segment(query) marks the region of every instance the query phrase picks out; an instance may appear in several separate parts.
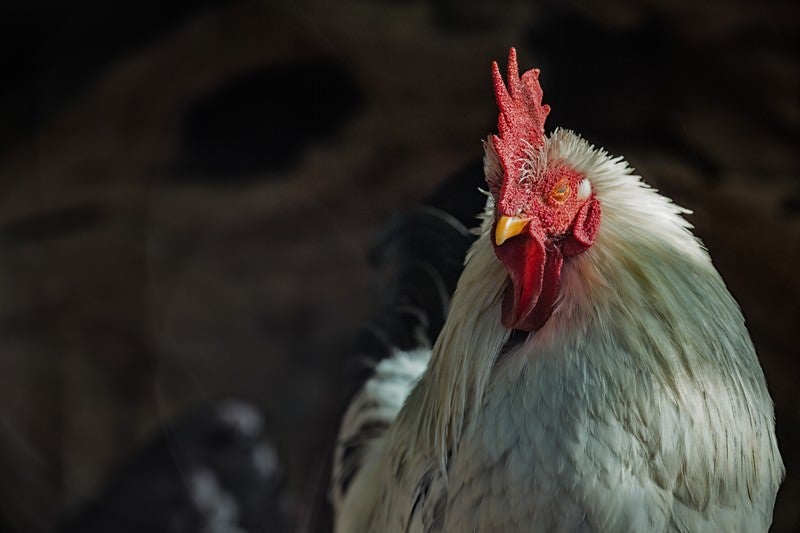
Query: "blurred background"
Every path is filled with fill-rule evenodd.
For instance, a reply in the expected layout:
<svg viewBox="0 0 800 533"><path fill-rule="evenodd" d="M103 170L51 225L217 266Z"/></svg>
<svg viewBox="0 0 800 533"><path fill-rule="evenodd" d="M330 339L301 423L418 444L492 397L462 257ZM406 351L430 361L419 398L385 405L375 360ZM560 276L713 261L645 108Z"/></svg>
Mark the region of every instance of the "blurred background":
<svg viewBox="0 0 800 533"><path fill-rule="evenodd" d="M789 472L776 504L774 532L800 529L800 361L800 199L798 1L646 0L469 3L452 0L237 1L29 2L5 0L0 12L0 531L149 531L142 517L173 512L162 531L324 531L329 527L324 502L327 462L341 411L350 393L354 340L376 306L367 250L389 218L427 200L453 176L475 171L483 138L495 128L496 112L488 74L491 59L505 60L509 46L517 46L522 68L541 67L550 128L564 125L625 158L652 184L695 213L689 217L744 311L776 404L779 442Z"/></svg>

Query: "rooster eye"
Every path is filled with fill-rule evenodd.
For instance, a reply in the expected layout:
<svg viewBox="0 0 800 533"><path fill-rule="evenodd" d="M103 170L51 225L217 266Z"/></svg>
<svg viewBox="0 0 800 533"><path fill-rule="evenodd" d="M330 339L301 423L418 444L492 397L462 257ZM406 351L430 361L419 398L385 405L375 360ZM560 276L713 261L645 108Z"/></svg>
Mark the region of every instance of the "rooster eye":
<svg viewBox="0 0 800 533"><path fill-rule="evenodd" d="M559 204L564 202L568 197L571 191L571 187L566 179L561 179L563 180L559 181L550 194L550 199Z"/></svg>

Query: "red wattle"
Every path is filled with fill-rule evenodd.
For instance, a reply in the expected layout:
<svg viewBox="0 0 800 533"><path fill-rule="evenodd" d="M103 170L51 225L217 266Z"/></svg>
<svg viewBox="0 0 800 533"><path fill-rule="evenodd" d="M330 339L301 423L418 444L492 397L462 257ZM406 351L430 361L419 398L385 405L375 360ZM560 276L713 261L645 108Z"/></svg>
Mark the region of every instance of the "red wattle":
<svg viewBox="0 0 800 533"><path fill-rule="evenodd" d="M510 281L503 298L501 318L503 326L510 329L521 329L538 302L543 289L543 281L545 273L546 255L543 239L524 231L523 234L513 238L496 247L496 252L499 258L506 268Z"/></svg>
<svg viewBox="0 0 800 533"><path fill-rule="evenodd" d="M554 247L546 250L546 260L543 277L542 289L537 302L532 311L516 329L520 329L526 331L532 331L540 329L551 316L555 303L559 293L561 269L563 264L563 256L560 249Z"/></svg>
<svg viewBox="0 0 800 533"><path fill-rule="evenodd" d="M544 236L539 228L535 225L529 227L521 234L495 247L496 254L505 267L509 277L509 283L506 288L501 307L501 320L504 327L526 331L534 331L540 329L550 317L559 293L561 270L564 260L564 255L559 247L545 243Z"/></svg>

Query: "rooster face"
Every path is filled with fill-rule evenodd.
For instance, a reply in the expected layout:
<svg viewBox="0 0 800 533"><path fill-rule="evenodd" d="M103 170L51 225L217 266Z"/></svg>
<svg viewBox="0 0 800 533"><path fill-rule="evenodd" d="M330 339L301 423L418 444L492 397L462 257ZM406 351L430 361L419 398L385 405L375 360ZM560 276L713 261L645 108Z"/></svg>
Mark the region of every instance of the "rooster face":
<svg viewBox="0 0 800 533"><path fill-rule="evenodd" d="M585 251L594 241L600 222L600 205L588 178L563 161L548 161L544 133L544 122L550 106L541 104L542 93L536 68L519 77L515 49L509 55L508 85L504 84L495 62L493 68L495 94L500 111L498 122L499 135L492 136L486 146L486 178L495 201L494 246L496 254L508 271L509 279L502 305L502 323L506 328L532 331L540 329L551 315L559 292L561 268L565 259Z"/></svg>

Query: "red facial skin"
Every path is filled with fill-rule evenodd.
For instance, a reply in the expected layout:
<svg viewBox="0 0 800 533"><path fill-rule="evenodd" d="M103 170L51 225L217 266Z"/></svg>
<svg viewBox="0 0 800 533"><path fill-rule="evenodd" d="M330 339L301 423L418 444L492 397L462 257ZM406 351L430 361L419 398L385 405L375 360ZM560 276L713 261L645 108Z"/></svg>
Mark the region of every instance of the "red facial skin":
<svg viewBox="0 0 800 533"><path fill-rule="evenodd" d="M504 179L504 186L498 202L496 216L530 217L530 221L521 233L494 247L496 254L507 270L510 280L502 304L502 322L505 328L532 331L540 329L551 316L559 292L561 272L564 261L588 249L594 242L600 222L600 205L594 193L582 200L577 196L583 176L573 169L554 163L534 183L519 187L519 180Z"/></svg>
<svg viewBox="0 0 800 533"><path fill-rule="evenodd" d="M520 233L495 246L495 252L508 271L510 281L502 305L502 323L506 328L532 331L540 329L550 317L558 295L562 267L565 260L586 250L594 242L600 223L600 205L593 192L581 200L577 196L583 176L573 169L557 162L552 162L544 169L526 168L526 158L535 150L545 148L544 123L550 110L549 106L542 103L543 92L539 82L539 71L533 68L520 76L515 48L509 50L507 78L504 82L496 62L492 64L493 85L498 109L498 134L491 136L490 143L503 172L487 174L488 186L495 199L496 215L531 219Z"/></svg>

